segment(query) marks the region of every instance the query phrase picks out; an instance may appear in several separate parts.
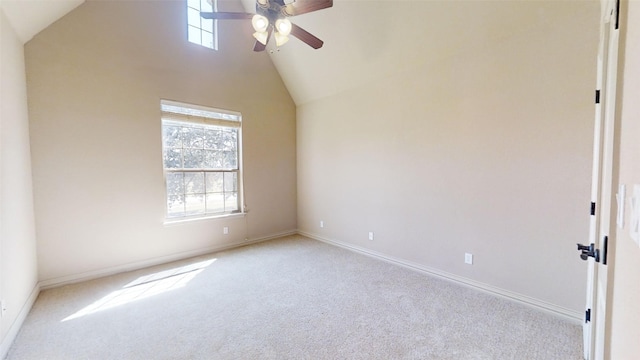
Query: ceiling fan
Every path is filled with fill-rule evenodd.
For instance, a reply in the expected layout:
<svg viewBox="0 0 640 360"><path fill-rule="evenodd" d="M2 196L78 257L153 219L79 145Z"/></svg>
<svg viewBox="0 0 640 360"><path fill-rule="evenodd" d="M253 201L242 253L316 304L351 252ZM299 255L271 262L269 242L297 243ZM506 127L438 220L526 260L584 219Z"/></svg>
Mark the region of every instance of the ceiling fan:
<svg viewBox="0 0 640 360"><path fill-rule="evenodd" d="M206 19L229 20L238 20L251 19L255 32L253 35L256 40L253 50L257 52L265 50L272 33L278 48L289 40L288 36L292 35L315 49L320 49L323 45L323 41L300 27L292 23L286 18L328 8L333 6L333 0L256 0L256 13L216 12L200 12L201 17Z"/></svg>

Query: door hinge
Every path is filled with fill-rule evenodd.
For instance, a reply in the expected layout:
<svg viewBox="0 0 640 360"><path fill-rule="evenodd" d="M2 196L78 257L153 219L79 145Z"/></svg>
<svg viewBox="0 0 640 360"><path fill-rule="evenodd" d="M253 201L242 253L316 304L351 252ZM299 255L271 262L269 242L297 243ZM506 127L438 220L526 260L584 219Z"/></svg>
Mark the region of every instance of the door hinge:
<svg viewBox="0 0 640 360"><path fill-rule="evenodd" d="M585 312L585 323L587 323L591 321L591 309L587 309Z"/></svg>
<svg viewBox="0 0 640 360"><path fill-rule="evenodd" d="M595 216L596 210L596 204L595 202L591 202L590 215Z"/></svg>
<svg viewBox="0 0 640 360"><path fill-rule="evenodd" d="M602 259L602 263L603 265L607 265L607 261L608 243L608 236L605 236L603 240Z"/></svg>
<svg viewBox="0 0 640 360"><path fill-rule="evenodd" d="M596 90L595 95L595 103L598 104L600 103L600 90Z"/></svg>

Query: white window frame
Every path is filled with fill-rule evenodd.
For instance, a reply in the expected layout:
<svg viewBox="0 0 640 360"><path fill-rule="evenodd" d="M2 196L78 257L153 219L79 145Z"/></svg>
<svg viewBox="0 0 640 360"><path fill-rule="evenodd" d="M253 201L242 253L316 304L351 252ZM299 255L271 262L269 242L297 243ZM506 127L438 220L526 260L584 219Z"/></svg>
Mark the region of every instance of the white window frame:
<svg viewBox="0 0 640 360"><path fill-rule="evenodd" d="M186 20L187 40L191 43L199 45L214 50L218 50L218 31L217 20L213 19L203 19L200 15L200 11L211 12L217 12L217 0L185 0L186 7L185 5L187 15ZM208 43L203 43L203 35L211 33L212 39L211 47Z"/></svg>
<svg viewBox="0 0 640 360"><path fill-rule="evenodd" d="M161 135L162 147L163 181L165 189L165 223L169 223L203 219L211 219L245 214L244 203L242 157L242 115L238 112L167 100L161 100ZM196 127L210 125L218 127L233 128L237 130L237 166L233 168L185 168L183 163L181 168L167 168L165 162L166 150L164 136L164 127L165 123L192 125ZM236 173L237 209L232 211L216 212L207 212L205 202L205 213L179 216L171 216L169 212L169 189L167 185L167 174L174 173L188 173L190 172L204 172L206 177L206 173ZM206 202L207 193L205 188L204 198Z"/></svg>

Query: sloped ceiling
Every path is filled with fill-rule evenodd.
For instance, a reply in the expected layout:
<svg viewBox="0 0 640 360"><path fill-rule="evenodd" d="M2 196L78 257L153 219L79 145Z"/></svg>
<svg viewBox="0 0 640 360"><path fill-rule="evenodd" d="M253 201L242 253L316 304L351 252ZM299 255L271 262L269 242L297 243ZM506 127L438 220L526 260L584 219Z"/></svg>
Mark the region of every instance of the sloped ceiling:
<svg viewBox="0 0 640 360"><path fill-rule="evenodd" d="M295 102L299 105L342 92L353 87L362 86L380 77L386 77L422 66L431 66L445 60L453 54L472 50L487 43L495 43L521 32L530 31L570 16L576 8L555 0L544 1L440 0L334 0L334 7L294 17L292 21L322 39L325 43L321 49L315 50L294 38L278 50L270 43L271 58ZM1 0L2 8L24 43L65 14L84 2L84 0ZM241 1L246 11L255 12L255 0L219 0L221 12L236 6L227 3ZM224 36L224 20L219 24L220 36Z"/></svg>
<svg viewBox="0 0 640 360"><path fill-rule="evenodd" d="M341 92L352 87L363 86L376 79L424 66L432 66L458 53L469 51L489 43L493 44L522 32L533 31L537 28L572 16L575 6L557 1L487 1L469 0L463 1L427 0L334 0L334 7L291 18L292 21L325 41L324 47L316 51L294 38L271 55L272 59L296 104L302 104ZM246 10L253 7L253 0L242 0Z"/></svg>
<svg viewBox="0 0 640 360"><path fill-rule="evenodd" d="M23 43L28 42L32 37L75 8L84 2L84 0L1 0L0 5L12 26Z"/></svg>

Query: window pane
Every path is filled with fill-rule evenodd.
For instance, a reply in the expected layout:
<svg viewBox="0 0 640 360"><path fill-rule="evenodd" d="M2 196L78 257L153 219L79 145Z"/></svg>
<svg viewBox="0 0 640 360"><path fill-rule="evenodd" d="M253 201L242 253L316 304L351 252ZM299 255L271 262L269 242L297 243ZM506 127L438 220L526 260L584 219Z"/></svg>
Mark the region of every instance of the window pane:
<svg viewBox="0 0 640 360"><path fill-rule="evenodd" d="M203 214L205 211L205 201L204 194L193 194L189 195L185 195L185 215L192 215Z"/></svg>
<svg viewBox="0 0 640 360"><path fill-rule="evenodd" d="M180 133L180 127L176 126L163 125L163 143L166 148L178 148L182 147L182 143Z"/></svg>
<svg viewBox="0 0 640 360"><path fill-rule="evenodd" d="M166 189L168 195L184 195L184 173L181 172L177 173L166 173Z"/></svg>
<svg viewBox="0 0 640 360"><path fill-rule="evenodd" d="M237 156L236 152L230 151L226 151L221 154L222 156L222 168L227 169L237 169Z"/></svg>
<svg viewBox="0 0 640 360"><path fill-rule="evenodd" d="M225 193L225 211L229 212L232 211L237 211L238 209L238 202L237 193Z"/></svg>
<svg viewBox="0 0 640 360"><path fill-rule="evenodd" d="M212 7L208 0L200 0L200 4L202 12L203 11L209 12L213 11ZM214 0L210 2L213 2L218 0Z"/></svg>
<svg viewBox="0 0 640 360"><path fill-rule="evenodd" d="M205 31L202 31L201 35L202 43L203 46L213 49L214 47L214 41L213 34L209 32Z"/></svg>
<svg viewBox="0 0 640 360"><path fill-rule="evenodd" d="M192 8L199 9L200 9L200 6L201 0L187 0L187 6ZM206 3L206 0L205 1Z"/></svg>
<svg viewBox="0 0 640 360"><path fill-rule="evenodd" d="M188 25L196 27L200 27L200 21L201 17L200 16L200 12L197 10L189 7L187 11L187 15Z"/></svg>
<svg viewBox="0 0 640 360"><path fill-rule="evenodd" d="M203 147L204 129L201 127L183 127L182 129L183 143L185 148L195 148L202 149Z"/></svg>
<svg viewBox="0 0 640 360"><path fill-rule="evenodd" d="M211 194L206 194L206 213L217 213L224 212L224 197L222 193L215 193Z"/></svg>
<svg viewBox="0 0 640 360"><path fill-rule="evenodd" d="M203 194L205 189L204 176L204 172L197 172L193 173L184 173L184 184L185 194Z"/></svg>
<svg viewBox="0 0 640 360"><path fill-rule="evenodd" d="M228 172L224 173L224 191L227 192L233 192L237 190L237 174L232 172Z"/></svg>
<svg viewBox="0 0 640 360"><path fill-rule="evenodd" d="M211 33L213 32L213 19L206 19L202 18L201 21L201 30L202 28L203 32L207 32L212 35Z"/></svg>
<svg viewBox="0 0 640 360"><path fill-rule="evenodd" d="M234 130L230 131L223 131L222 145L224 150L236 150L237 138L236 132L237 131Z"/></svg>
<svg viewBox="0 0 640 360"><path fill-rule="evenodd" d="M204 148L207 149L219 149L220 147L219 143L221 142L220 140L222 136L222 131L218 130L207 129L205 133Z"/></svg>
<svg viewBox="0 0 640 360"><path fill-rule="evenodd" d="M184 149L184 168L202 168L204 162L203 160L204 150L194 149Z"/></svg>
<svg viewBox="0 0 640 360"><path fill-rule="evenodd" d="M188 26L188 41L193 43L200 44L201 44L201 30L198 28L192 26Z"/></svg>
<svg viewBox="0 0 640 360"><path fill-rule="evenodd" d="M236 151L238 150L238 131L237 129L233 131L232 130L230 137L231 135L231 139L232 143L230 147L232 149Z"/></svg>
<svg viewBox="0 0 640 360"><path fill-rule="evenodd" d="M222 169L223 167L223 158L220 151L205 150L205 155L204 168L209 169Z"/></svg>
<svg viewBox="0 0 640 360"><path fill-rule="evenodd" d="M167 211L168 217L176 217L185 215L185 206L184 195L168 195L167 200Z"/></svg>
<svg viewBox="0 0 640 360"><path fill-rule="evenodd" d="M164 153L164 167L167 168L182 168L182 150L180 149L167 149Z"/></svg>
<svg viewBox="0 0 640 360"><path fill-rule="evenodd" d="M223 173L217 172L207 172L206 175L206 192L208 193L219 192L223 192Z"/></svg>

